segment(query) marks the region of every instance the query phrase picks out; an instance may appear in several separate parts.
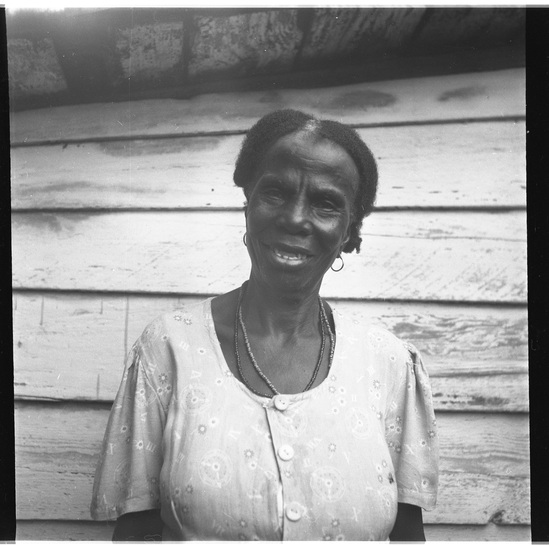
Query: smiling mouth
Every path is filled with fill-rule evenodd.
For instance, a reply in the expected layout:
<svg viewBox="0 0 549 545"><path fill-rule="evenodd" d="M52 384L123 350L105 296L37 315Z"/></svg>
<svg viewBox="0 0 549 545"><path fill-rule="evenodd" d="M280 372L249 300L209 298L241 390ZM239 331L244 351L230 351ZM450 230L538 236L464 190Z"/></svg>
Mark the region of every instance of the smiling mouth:
<svg viewBox="0 0 549 545"><path fill-rule="evenodd" d="M284 250L284 251L276 248L272 248L273 253L278 259L288 263L298 263L306 261L309 257L308 255L299 253L295 253Z"/></svg>

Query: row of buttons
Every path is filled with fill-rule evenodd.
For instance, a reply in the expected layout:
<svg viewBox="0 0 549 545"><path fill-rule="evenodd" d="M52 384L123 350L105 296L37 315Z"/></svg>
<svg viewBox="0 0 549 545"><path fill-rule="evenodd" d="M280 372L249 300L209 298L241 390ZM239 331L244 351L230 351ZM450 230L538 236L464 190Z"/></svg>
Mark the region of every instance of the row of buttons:
<svg viewBox="0 0 549 545"><path fill-rule="evenodd" d="M301 509L300 505L295 502L288 505L285 509L286 516L290 521L295 522L299 521L301 518ZM291 445L286 444L281 446L278 450L278 454L281 460L286 461L291 460L294 456L295 451Z"/></svg>
<svg viewBox="0 0 549 545"><path fill-rule="evenodd" d="M302 507L297 502L293 502L285 507L285 514L288 519L293 522L296 522L300 520L302 516ZM282 461L289 461L294 457L295 451L291 445L286 444L278 448L278 455ZM288 397L278 395L274 397L274 405L277 410L284 411L288 408L290 402Z"/></svg>

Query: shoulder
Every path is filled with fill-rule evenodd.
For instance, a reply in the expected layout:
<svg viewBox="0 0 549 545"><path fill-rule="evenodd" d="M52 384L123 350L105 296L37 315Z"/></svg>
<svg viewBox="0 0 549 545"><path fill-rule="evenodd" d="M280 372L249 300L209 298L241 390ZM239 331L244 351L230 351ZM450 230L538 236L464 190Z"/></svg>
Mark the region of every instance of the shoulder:
<svg viewBox="0 0 549 545"><path fill-rule="evenodd" d="M409 359L412 353L417 353L417 349L410 343L401 339L387 329L377 324L372 323L360 317L350 315L335 307L333 311L336 327L336 331L339 336L343 337L347 337L355 340L360 339L365 348L372 351L377 354L391 355L405 361Z"/></svg>
<svg viewBox="0 0 549 545"><path fill-rule="evenodd" d="M172 361L175 347L189 347L198 337L207 333L210 313L210 298L203 301L192 303L159 315L147 324L141 334L135 341L130 351L130 360L154 362L153 365L159 365L170 366Z"/></svg>
<svg viewBox="0 0 549 545"><path fill-rule="evenodd" d="M182 360L177 354L185 354L199 335L204 335L207 329L204 325L208 318L209 300L189 304L174 310L163 313L150 321L141 334L135 341L127 355L124 376L124 380L138 384L138 391L153 391L166 408L169 400L170 393L173 389L177 370Z"/></svg>
<svg viewBox="0 0 549 545"><path fill-rule="evenodd" d="M404 376L413 371L416 361L420 361L419 352L411 343L398 337L383 326L368 321L357 316L351 316L334 308L334 316L336 324L336 333L345 347L345 351L357 365L364 366L371 373L377 374L383 382L392 383L399 383L404 380Z"/></svg>
<svg viewBox="0 0 549 545"><path fill-rule="evenodd" d="M167 342L172 340L172 336L183 335L187 332L202 328L207 324L208 320L211 299L207 299L202 301L191 303L173 310L165 312L153 319L144 329L139 339L148 343L155 342Z"/></svg>

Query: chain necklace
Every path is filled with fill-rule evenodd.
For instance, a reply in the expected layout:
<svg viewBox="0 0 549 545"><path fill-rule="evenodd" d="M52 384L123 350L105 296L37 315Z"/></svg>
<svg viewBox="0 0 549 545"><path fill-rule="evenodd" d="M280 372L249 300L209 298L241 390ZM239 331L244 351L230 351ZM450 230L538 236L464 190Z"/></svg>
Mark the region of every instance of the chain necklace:
<svg viewBox="0 0 549 545"><path fill-rule="evenodd" d="M279 395L280 393L260 368L252 352L244 322L242 317L241 304L244 292L244 284L240 290L235 319L234 332L234 342L235 354L239 376L247 387L254 393L263 397L273 397L262 393L253 388L243 373L238 345L238 325L241 328L247 353L250 360L255 370L269 388L273 393L273 395ZM309 390L315 382L322 363L325 349L326 340L325 329L327 329L330 341L330 349L328 367L328 373L332 364L335 347L335 339L332 331L323 304L319 296L319 317L321 329L321 346L318 360L316 364L311 378L304 391Z"/></svg>

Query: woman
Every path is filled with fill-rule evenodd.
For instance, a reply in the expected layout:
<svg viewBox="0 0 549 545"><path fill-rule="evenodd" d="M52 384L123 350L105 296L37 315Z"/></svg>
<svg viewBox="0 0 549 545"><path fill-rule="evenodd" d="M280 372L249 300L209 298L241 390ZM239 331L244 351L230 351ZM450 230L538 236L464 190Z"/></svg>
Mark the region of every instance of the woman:
<svg viewBox="0 0 549 545"><path fill-rule="evenodd" d="M416 350L384 330L354 321L332 309L318 294L325 273L339 259L334 270L342 266L341 254L360 249L362 220L372 210L377 184L377 168L372 154L353 129L332 121L319 121L301 112L285 110L266 115L249 131L237 161L233 180L247 196L245 242L252 262L249 280L233 291L164 315L150 323L129 354L122 383L112 410L95 481L91 515L95 518L118 518L113 539L218 540L387 540L424 540L421 508L432 509L436 500L438 449L434 415L427 375Z"/></svg>

